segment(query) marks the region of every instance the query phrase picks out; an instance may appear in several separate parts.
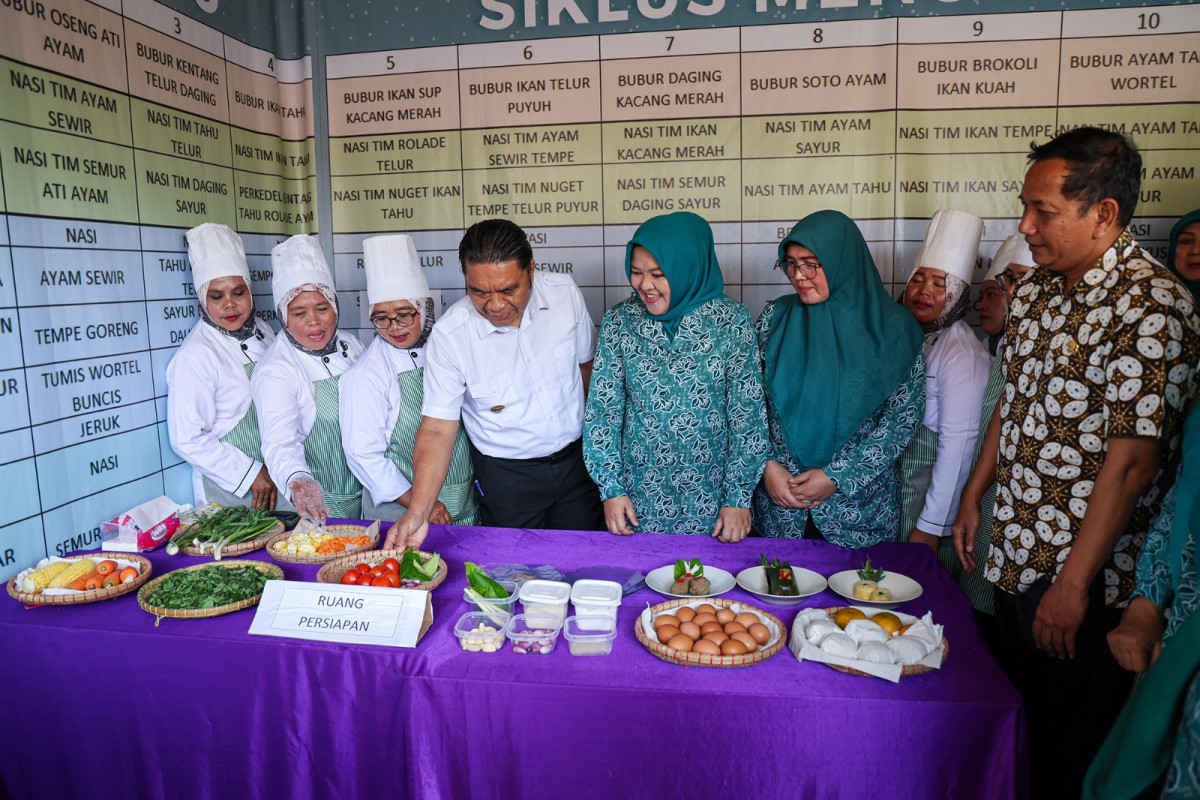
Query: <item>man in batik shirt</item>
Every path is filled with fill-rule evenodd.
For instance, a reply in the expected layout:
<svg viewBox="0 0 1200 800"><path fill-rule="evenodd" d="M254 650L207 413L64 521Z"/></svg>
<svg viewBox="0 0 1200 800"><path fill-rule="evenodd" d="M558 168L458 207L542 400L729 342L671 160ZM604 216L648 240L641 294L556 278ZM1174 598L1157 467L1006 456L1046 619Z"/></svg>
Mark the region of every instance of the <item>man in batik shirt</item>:
<svg viewBox="0 0 1200 800"><path fill-rule="evenodd" d="M1038 265L1016 289L1003 352L1006 383L986 434L980 458L964 491L953 532L963 563L972 563L980 497L994 477L998 485L987 577L995 586L998 659L1026 701L1033 795L1057 799L1079 796L1085 770L1128 695L1133 674L1120 669L1107 646L1106 634L1117 625L1135 583L1137 555L1167 488L1185 409L1193 392L1200 334L1191 296L1169 271L1147 257L1127 230L1140 190L1141 158L1132 143L1119 133L1081 127L1033 149L1020 200L1025 210L1019 227Z"/></svg>

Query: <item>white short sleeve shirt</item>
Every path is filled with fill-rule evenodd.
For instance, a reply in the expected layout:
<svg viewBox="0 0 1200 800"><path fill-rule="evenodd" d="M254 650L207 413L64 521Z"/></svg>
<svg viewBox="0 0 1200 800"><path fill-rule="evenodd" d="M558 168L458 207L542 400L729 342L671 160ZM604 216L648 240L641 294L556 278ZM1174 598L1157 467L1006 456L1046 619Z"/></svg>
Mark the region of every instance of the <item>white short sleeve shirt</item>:
<svg viewBox="0 0 1200 800"><path fill-rule="evenodd" d="M423 415L442 420L462 420L472 444L481 452L494 457L520 459L547 456L562 449L581 436L585 397L579 365L593 360L595 345L595 330L578 287L568 276L537 272L534 276L532 294L518 326L496 327L477 312L469 296L457 301L433 327L426 351Z"/></svg>

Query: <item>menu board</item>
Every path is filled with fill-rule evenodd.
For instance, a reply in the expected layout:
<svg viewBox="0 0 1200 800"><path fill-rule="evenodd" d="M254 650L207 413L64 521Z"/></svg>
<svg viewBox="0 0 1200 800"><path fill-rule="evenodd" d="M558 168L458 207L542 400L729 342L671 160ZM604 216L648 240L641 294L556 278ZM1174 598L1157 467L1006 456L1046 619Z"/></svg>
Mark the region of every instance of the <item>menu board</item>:
<svg viewBox="0 0 1200 800"><path fill-rule="evenodd" d="M248 254L258 315L271 319L269 250L289 234L316 230L315 169L311 58L283 61L153 2L41 0L0 4L0 169L5 223L0 227L0 506L0 578L6 578L42 557L100 545L100 522L161 493L182 501L191 500L191 471L169 447L165 422L165 364L199 318L183 233L205 220L226 223L242 233Z"/></svg>
<svg viewBox="0 0 1200 800"><path fill-rule="evenodd" d="M448 304L464 294L456 247L466 225L496 215L513 219L529 230L539 270L573 276L595 320L630 291L624 273L625 246L637 225L655 214L690 209L712 222L727 292L756 313L788 287L773 267L778 241L798 218L822 208L837 208L857 220L889 288L902 286L933 211L956 207L986 219L977 272L1014 227L1029 145L1087 123L1126 132L1142 149L1145 167L1133 233L1161 260L1169 227L1180 214L1200 204L1195 172L1200 141L1200 14L1195 3L1153 6L1122 0L1082 0L1067 10L1051 0L996 0L983 6L932 0L686 0L648 3L641 0L445 0L437 10L333 0L288 5L255 0L5 0L0 3L0 478L0 579L47 555L98 546L100 522L157 494L191 500L191 471L168 446L165 365L198 318L183 233L203 221L225 222L243 234L258 314L272 323L269 248L291 234L317 232L333 262L345 328L363 329L362 239L377 233L412 233L430 284Z"/></svg>

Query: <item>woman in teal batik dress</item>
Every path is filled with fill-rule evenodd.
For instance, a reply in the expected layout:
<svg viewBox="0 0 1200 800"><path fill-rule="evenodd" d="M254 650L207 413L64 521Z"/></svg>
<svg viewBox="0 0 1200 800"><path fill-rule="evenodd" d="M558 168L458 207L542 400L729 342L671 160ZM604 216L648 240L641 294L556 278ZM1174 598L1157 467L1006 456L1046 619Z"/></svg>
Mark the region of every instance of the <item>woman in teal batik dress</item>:
<svg viewBox="0 0 1200 800"><path fill-rule="evenodd" d="M801 219L779 245L777 266L786 272L795 292L767 303L756 327L762 353L771 447L762 482L754 495L755 528L766 537L820 538L855 549L899 538L898 458L915 434L925 412L925 371L920 329L911 316L888 296L863 237L853 221L838 211L824 210Z"/></svg>
<svg viewBox="0 0 1200 800"><path fill-rule="evenodd" d="M639 227L627 248L625 268L636 294L608 310L601 325L584 422L584 454L588 469L601 491L608 529L617 535L634 532L709 534L725 541L740 541L750 531L750 501L766 457L767 439L762 386L752 320L745 306L726 296L709 224L695 214L681 212L652 218Z"/></svg>

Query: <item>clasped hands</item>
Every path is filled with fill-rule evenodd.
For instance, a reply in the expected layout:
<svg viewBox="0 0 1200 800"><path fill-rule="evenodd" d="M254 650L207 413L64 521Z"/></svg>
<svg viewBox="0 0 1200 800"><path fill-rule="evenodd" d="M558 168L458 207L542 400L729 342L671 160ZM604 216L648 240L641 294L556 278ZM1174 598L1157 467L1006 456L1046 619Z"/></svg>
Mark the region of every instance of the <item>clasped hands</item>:
<svg viewBox="0 0 1200 800"><path fill-rule="evenodd" d="M763 475L764 485L771 500L777 505L788 508L809 510L818 506L837 491L837 485L820 468L808 470L793 476L783 465L776 461L768 461Z"/></svg>

